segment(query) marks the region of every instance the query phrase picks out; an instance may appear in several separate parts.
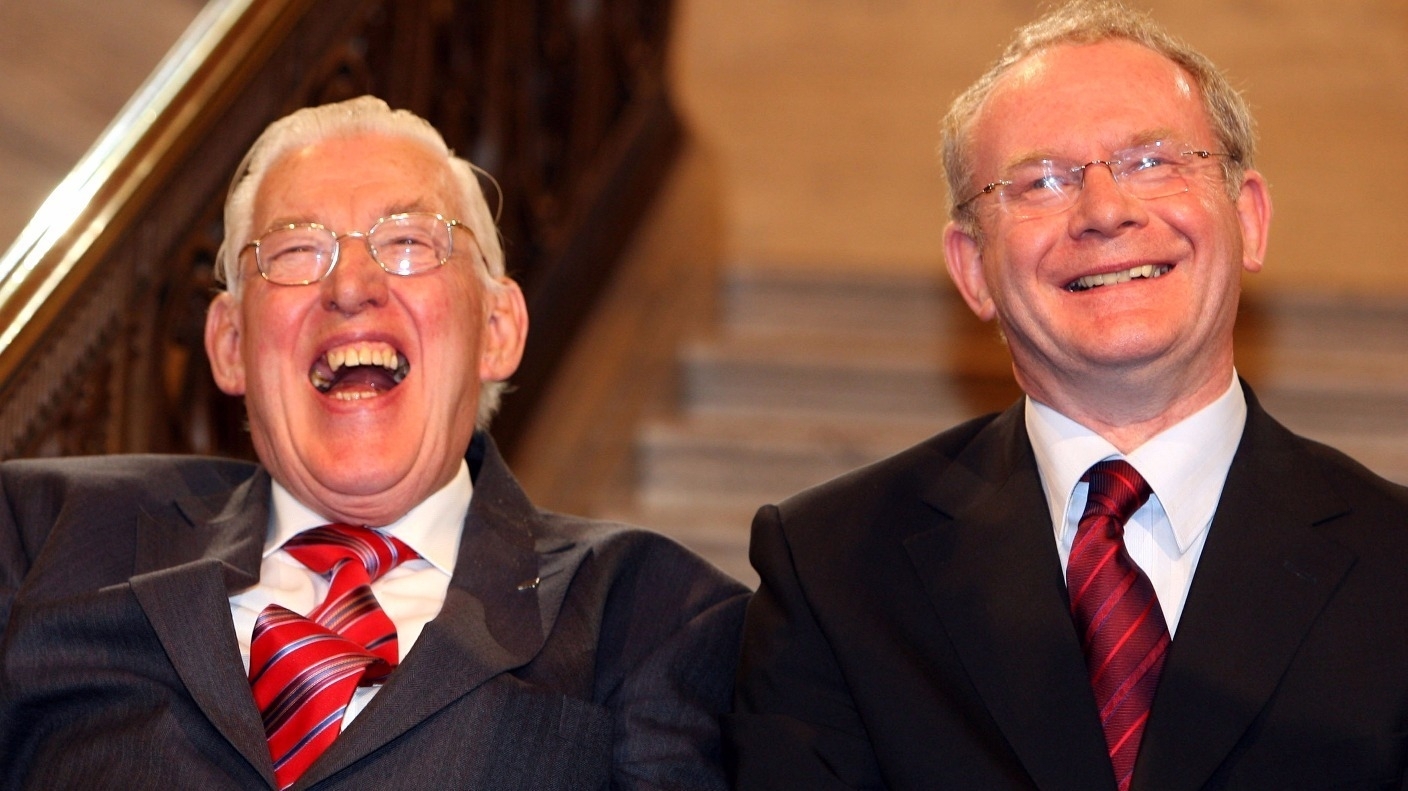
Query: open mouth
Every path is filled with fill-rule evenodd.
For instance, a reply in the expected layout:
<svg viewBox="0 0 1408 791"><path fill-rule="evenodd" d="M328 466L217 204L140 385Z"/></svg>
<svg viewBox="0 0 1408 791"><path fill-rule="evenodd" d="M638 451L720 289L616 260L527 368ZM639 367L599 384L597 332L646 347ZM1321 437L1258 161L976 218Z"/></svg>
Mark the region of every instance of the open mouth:
<svg viewBox="0 0 1408 791"><path fill-rule="evenodd" d="M1143 265L1120 271L1081 277L1067 284L1064 289L1072 293L1085 291L1102 286L1127 282L1131 280L1144 278L1153 279L1160 277L1172 270L1172 265Z"/></svg>
<svg viewBox="0 0 1408 791"><path fill-rule="evenodd" d="M375 397L394 388L401 383L409 372L409 364L405 357L389 344L376 342L363 342L331 348L314 362L309 372L309 380L318 391L340 400L357 400Z"/></svg>

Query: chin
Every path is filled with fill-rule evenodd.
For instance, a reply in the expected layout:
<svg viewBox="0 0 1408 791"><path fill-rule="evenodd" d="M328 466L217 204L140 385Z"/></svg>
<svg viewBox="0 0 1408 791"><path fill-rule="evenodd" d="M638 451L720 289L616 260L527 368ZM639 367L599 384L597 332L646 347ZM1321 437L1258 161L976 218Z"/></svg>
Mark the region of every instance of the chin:
<svg viewBox="0 0 1408 791"><path fill-rule="evenodd" d="M339 445L324 447L302 457L302 474L321 489L338 496L359 497L378 495L388 492L414 472L414 457L399 463L388 463L392 456L376 449L357 445L347 446Z"/></svg>

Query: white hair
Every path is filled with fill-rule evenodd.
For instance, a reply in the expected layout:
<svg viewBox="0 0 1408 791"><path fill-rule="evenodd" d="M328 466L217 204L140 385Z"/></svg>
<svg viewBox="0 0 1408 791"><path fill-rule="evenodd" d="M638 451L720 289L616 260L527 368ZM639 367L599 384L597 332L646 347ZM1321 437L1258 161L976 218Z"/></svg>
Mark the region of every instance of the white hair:
<svg viewBox="0 0 1408 791"><path fill-rule="evenodd" d="M494 219L476 175L477 168L465 159L455 156L438 131L427 121L406 110L392 110L386 102L371 95L298 110L270 124L247 152L232 181L224 209L225 237L215 259L214 278L225 286L232 298L240 300L242 288L241 253L254 238L254 200L269 169L287 153L325 140L380 134L418 142L445 159L446 193L458 198L462 215L456 218L471 232L481 252L486 266L474 269L487 290L497 290L505 273L504 253ZM498 408L506 382L482 382L476 425L484 429Z"/></svg>
<svg viewBox="0 0 1408 791"><path fill-rule="evenodd" d="M1247 102L1218 67L1205 56L1169 34L1147 13L1134 10L1112 0L1072 0L1017 30L1012 42L991 68L954 100L944 121L941 151L949 190L949 216L971 233L980 233L972 206L958 207L975 189L972 155L974 129L979 114L1001 80L1015 64L1035 54L1063 45L1084 45L1110 40L1125 40L1147 48L1173 62L1191 76L1200 90L1202 102L1220 146L1229 156L1222 161L1228 195L1235 200L1244 170L1253 167L1256 147L1255 124Z"/></svg>

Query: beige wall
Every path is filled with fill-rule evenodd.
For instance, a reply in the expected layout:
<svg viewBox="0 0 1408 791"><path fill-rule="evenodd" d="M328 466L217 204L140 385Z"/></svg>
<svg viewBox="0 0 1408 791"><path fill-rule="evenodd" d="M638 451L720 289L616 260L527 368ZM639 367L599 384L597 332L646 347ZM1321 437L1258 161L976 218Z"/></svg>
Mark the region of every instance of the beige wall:
<svg viewBox="0 0 1408 791"><path fill-rule="evenodd" d="M721 161L726 193L724 247L735 260L929 270L939 267L944 188L934 151L939 120L952 96L998 54L1013 27L1037 13L1033 0L680 0L673 74L680 103L699 139ZM1156 17L1218 62L1246 92L1261 122L1261 168L1271 182L1276 210L1267 269L1247 283L1251 289L1408 296L1408 0L1144 0Z"/></svg>

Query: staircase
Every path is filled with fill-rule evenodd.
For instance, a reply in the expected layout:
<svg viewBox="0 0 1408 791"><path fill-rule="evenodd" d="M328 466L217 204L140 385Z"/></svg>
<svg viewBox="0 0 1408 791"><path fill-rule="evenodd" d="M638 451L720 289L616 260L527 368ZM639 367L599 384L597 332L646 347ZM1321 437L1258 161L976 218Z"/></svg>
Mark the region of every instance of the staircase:
<svg viewBox="0 0 1408 791"><path fill-rule="evenodd" d="M716 324L705 336L685 344L679 360L677 405L672 413L645 422L636 439L636 490L607 514L669 533L750 585L757 579L746 560L748 526L757 507L897 451L969 417L1007 407L1018 396L1006 352L990 326L979 323L944 281L899 275L821 274L793 269L736 268L723 274ZM1359 302L1248 299L1239 329L1239 372L1253 384L1266 407L1293 429L1341 448L1388 478L1408 484L1408 308Z"/></svg>

